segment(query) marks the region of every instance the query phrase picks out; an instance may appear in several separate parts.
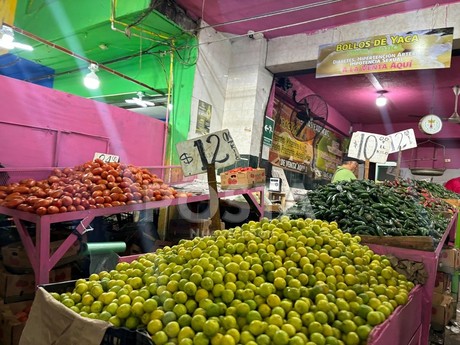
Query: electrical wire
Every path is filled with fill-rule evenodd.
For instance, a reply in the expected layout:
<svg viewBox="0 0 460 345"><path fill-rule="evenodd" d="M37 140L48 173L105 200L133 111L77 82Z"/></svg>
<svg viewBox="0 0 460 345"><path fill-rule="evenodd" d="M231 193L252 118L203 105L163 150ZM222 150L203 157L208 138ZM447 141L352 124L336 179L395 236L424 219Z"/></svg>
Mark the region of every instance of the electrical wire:
<svg viewBox="0 0 460 345"><path fill-rule="evenodd" d="M201 17L204 21L205 7L205 1L207 0L202 0L201 16Z"/></svg>
<svg viewBox="0 0 460 345"><path fill-rule="evenodd" d="M270 32L289 28L307 24L333 18L351 14L373 9L379 8L400 3L408 1L406 0L393 0L393 1L355 9L317 18L307 20L290 24L283 25L265 29L255 32L253 34ZM198 46L202 45L215 43L237 39L241 38L245 38L248 36L246 32L245 34L241 34L233 35L224 38L211 41L202 42L197 44Z"/></svg>
<svg viewBox="0 0 460 345"><path fill-rule="evenodd" d="M225 22L212 25L207 25L197 29L198 31L209 28L214 28L227 25L242 23L248 21L250 21L267 18L278 15L287 14L287 13L296 12L308 9L325 5L333 4L334 3L340 2L343 0L324 0L315 3L303 5L266 13L249 17L239 19ZM203 12L202 17L203 19Z"/></svg>
<svg viewBox="0 0 460 345"><path fill-rule="evenodd" d="M124 34L129 36L133 35L139 38L138 34L134 34L129 30L128 34L127 34L126 30L124 31L123 31L115 27L115 24L119 24L125 27L125 28L128 27L128 24L121 22L116 20L116 6L117 0L111 0L111 11L109 20L111 24L111 29L114 31L124 33ZM164 35L151 32L152 31L145 30L141 28L136 27L132 27L142 33L146 33L153 37L156 37L165 40L169 39L169 36ZM158 41L157 41L152 38L147 38L153 41L160 42Z"/></svg>
<svg viewBox="0 0 460 345"><path fill-rule="evenodd" d="M163 60L161 54L160 56L157 54L151 53L149 53L147 54L157 59L158 63L161 67L164 74L165 79L166 83L167 85L168 83L168 73L166 69L166 67Z"/></svg>
<svg viewBox="0 0 460 345"><path fill-rule="evenodd" d="M13 30L25 36L35 40L57 50L58 50L66 54L91 64L91 63L96 64L99 68L108 72L115 75L144 87L148 89L164 95L164 92L156 89L144 83L134 79L128 76L110 68L93 60L89 59L66 48L58 45L33 34L15 26L10 26Z"/></svg>
<svg viewBox="0 0 460 345"><path fill-rule="evenodd" d="M125 30L129 30L132 27L140 23L141 22L160 5L160 2L155 3L155 0L151 0L149 7L141 14L137 20L127 26Z"/></svg>
<svg viewBox="0 0 460 345"><path fill-rule="evenodd" d="M133 26L140 22L139 20L131 24L127 24L116 20L116 12L117 0L111 0L111 16L110 14L111 29L114 31L123 33L129 36L134 36L143 39L149 40L156 43L167 46L170 50L175 52L178 57L178 62L186 66L191 66L195 65L198 58L198 54L196 54L196 58L192 61L187 61L179 54L179 50L184 50L198 47L195 45L191 46L187 46L181 47L176 45L177 41L184 36L188 38L197 36L191 35L187 32L183 31L178 35L174 37L170 37L166 35L157 34L143 29L138 27ZM123 31L115 27L115 24L119 24L126 27L127 29L132 27L141 33L141 34L136 33ZM153 0L146 13L149 14L159 6L159 4L153 5L154 4ZM141 35L142 33L146 34L150 36L157 37L162 39L161 41L157 39L150 37ZM143 19L147 16L143 16L142 19Z"/></svg>
<svg viewBox="0 0 460 345"><path fill-rule="evenodd" d="M34 78L24 80L30 82L34 82L45 79L50 79L54 77L58 77L64 75L68 75L77 72L81 71L84 68L77 68L65 71L51 74ZM96 64L101 65L108 65L132 59L137 57L138 56L137 52L136 54L132 54L128 56L121 57L110 60L104 61L100 63L96 63ZM153 56L153 53L146 53L144 50L144 54L148 55L152 54Z"/></svg>
<svg viewBox="0 0 460 345"><path fill-rule="evenodd" d="M19 63L23 59L16 57L14 60L6 64L0 65L0 69L7 68L14 66Z"/></svg>
<svg viewBox="0 0 460 345"><path fill-rule="evenodd" d="M174 87L173 81L174 75L173 71L174 63L174 54L170 53L170 66L168 83L167 100L167 107L166 112L165 127L166 135L164 136L163 151L162 160L163 158L163 166L166 162L166 154L167 150L168 138L172 146L174 135L174 131L169 131L170 127L169 125L171 120L171 128L174 128L175 114L177 114L177 110L173 108L172 110L172 114L170 115L171 110L170 105L172 104L173 90L173 85ZM168 163L172 162L172 150L170 150Z"/></svg>
<svg viewBox="0 0 460 345"><path fill-rule="evenodd" d="M174 51L179 59L179 61L182 65L190 67L195 66L198 60L199 54L199 50L197 46L192 46L188 47L183 47L180 49L175 49ZM185 52L189 55L187 60L181 56L180 51L184 51ZM192 50L196 53L197 54L192 54ZM191 61L189 60L194 59Z"/></svg>

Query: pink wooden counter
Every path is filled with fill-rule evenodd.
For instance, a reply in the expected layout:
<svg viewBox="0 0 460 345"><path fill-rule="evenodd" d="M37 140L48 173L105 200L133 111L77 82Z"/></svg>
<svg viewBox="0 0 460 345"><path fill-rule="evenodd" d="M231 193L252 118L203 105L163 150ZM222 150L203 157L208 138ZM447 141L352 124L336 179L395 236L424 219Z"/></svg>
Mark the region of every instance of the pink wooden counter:
<svg viewBox="0 0 460 345"><path fill-rule="evenodd" d="M369 345L427 345L421 342L422 332L422 305L424 288L418 284L410 293L406 304L397 308L385 322L375 327L370 334L367 343ZM119 262L131 262L139 258L142 254L120 257Z"/></svg>
<svg viewBox="0 0 460 345"><path fill-rule="evenodd" d="M400 345L413 344L428 344L429 336L429 331L431 319L431 304L434 288L439 256L443 246L448 240L453 241L455 234L458 219L457 214L454 214L450 223L437 247L433 252L401 248L371 244L368 245L375 253L383 255L390 254L402 259L406 259L421 262L423 262L428 274L428 278L426 282L422 287L421 316L422 322L420 342L411 343L399 342L382 342L381 344L396 344ZM407 319L400 319L404 323L410 323L412 318L417 318L418 316L414 314Z"/></svg>
<svg viewBox="0 0 460 345"><path fill-rule="evenodd" d="M2 207L0 207L0 214L4 214L12 217L16 226L35 273L35 280L37 285L49 283L49 272L63 256L80 236L85 233L86 229L95 218L99 216L107 216L119 213L161 208L176 205L209 200L209 194L203 194L186 198L172 199L139 204L72 212L40 216L39 215ZM70 233L66 239L56 251L50 257L50 224L72 220L81 220L74 233ZM237 195L243 195L250 205L256 208L257 214L262 218L264 213L264 186L248 189L230 190L219 192L217 197L222 198ZM35 244L21 221L28 221L36 224L36 240ZM254 192L258 192L260 197L260 203L253 195Z"/></svg>
<svg viewBox="0 0 460 345"><path fill-rule="evenodd" d="M409 295L408 302L403 306L398 307L384 323L374 328L370 334L367 343L370 345L415 345L428 344L421 342L422 330L422 311L423 287L419 285L413 289Z"/></svg>

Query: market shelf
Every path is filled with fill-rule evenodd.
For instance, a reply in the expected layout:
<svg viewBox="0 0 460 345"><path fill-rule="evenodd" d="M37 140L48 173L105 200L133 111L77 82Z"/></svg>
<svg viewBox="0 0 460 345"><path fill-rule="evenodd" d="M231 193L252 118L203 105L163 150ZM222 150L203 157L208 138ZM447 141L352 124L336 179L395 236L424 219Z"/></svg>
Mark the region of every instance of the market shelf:
<svg viewBox="0 0 460 345"><path fill-rule="evenodd" d="M80 236L86 232L90 224L95 217L112 215L120 213L153 209L209 200L211 194L202 194L185 198L180 198L106 208L102 208L40 216L35 214L4 207L0 207L0 214L11 216L18 230L22 242L30 260L35 276L35 281L37 285L49 283L49 272L63 256ZM238 195L242 195L255 210L259 217L263 217L264 211L264 186L248 189L226 190L217 193L218 198L223 198ZM58 249L50 256L50 224L68 221L79 220L79 224L73 232L72 231ZM22 221L27 221L36 224L36 239L34 244L33 240L25 228ZM253 193L259 193L259 201L254 197Z"/></svg>
<svg viewBox="0 0 460 345"><path fill-rule="evenodd" d="M406 259L423 263L428 274L428 278L421 290L422 299L421 318L421 329L420 342L415 342L410 344L428 344L431 318L431 306L434 289L439 256L444 245L448 243L448 240L452 241L455 237L455 233L457 228L458 215L456 211L452 216L451 220L440 241L434 251L428 251L395 247L389 245L367 244L375 253L382 255L390 254L402 259ZM417 315L412 315L411 318L417 318ZM392 342L384 343L381 344L393 344Z"/></svg>

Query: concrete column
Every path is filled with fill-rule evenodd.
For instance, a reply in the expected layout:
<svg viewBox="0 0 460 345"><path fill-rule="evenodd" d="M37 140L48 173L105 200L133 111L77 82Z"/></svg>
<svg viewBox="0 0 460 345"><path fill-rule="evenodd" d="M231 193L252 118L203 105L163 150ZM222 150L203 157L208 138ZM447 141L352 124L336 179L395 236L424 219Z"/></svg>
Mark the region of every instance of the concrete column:
<svg viewBox="0 0 460 345"><path fill-rule="evenodd" d="M226 98L228 73L232 55L232 46L229 40L222 34L211 28L207 28L199 32L199 54L197 62L191 108L191 120L189 134L189 139L203 135L196 132L198 105L200 100L212 105L212 111L210 123L210 132L218 131L224 128L222 123ZM234 132L230 129L230 133Z"/></svg>
<svg viewBox="0 0 460 345"><path fill-rule="evenodd" d="M229 128L236 143L240 154L254 157L258 157L260 148L261 135L262 137L266 105L269 97L270 89L272 84L273 76L265 67L265 61L267 45L267 41L263 38L253 38L245 37L232 40L232 57L228 74L228 78L223 120L222 124L223 128Z"/></svg>

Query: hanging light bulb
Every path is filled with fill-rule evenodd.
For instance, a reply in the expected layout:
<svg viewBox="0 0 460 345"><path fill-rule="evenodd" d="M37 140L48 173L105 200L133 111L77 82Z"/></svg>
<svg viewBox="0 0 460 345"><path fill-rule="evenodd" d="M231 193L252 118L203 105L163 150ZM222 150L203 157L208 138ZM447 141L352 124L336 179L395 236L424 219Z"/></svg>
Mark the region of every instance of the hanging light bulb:
<svg viewBox="0 0 460 345"><path fill-rule="evenodd" d="M98 66L92 62L88 68L90 71L84 78L84 85L89 89L98 89L100 85L100 81L99 78L96 73L98 70Z"/></svg>
<svg viewBox="0 0 460 345"><path fill-rule="evenodd" d="M379 95L376 99L376 105L379 107L384 107L387 103L387 99L384 94L384 93L388 92L386 91L382 90L378 92L379 94Z"/></svg>

